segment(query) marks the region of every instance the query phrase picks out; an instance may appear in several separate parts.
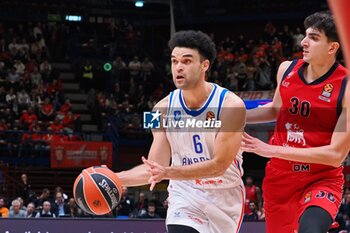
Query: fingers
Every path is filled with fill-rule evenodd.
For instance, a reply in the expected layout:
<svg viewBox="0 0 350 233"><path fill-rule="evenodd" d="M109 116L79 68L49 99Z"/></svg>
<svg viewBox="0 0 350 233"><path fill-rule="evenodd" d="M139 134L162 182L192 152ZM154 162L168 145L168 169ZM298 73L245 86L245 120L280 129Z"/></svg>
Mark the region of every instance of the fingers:
<svg viewBox="0 0 350 233"><path fill-rule="evenodd" d="M153 190L156 184L156 182L151 182L150 189L150 191L154 191Z"/></svg>
<svg viewBox="0 0 350 233"><path fill-rule="evenodd" d="M156 182L155 176L151 176L148 181L148 182L150 185L150 191L153 191L154 188L158 182L157 180Z"/></svg>

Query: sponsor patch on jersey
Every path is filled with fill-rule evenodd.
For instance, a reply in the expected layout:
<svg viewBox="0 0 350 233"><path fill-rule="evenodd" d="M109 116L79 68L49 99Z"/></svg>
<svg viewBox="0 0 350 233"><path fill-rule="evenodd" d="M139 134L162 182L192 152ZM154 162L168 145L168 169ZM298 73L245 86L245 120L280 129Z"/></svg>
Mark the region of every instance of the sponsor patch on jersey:
<svg viewBox="0 0 350 233"><path fill-rule="evenodd" d="M197 223L202 225L204 222L199 218L192 215L188 215L188 218L192 220Z"/></svg>

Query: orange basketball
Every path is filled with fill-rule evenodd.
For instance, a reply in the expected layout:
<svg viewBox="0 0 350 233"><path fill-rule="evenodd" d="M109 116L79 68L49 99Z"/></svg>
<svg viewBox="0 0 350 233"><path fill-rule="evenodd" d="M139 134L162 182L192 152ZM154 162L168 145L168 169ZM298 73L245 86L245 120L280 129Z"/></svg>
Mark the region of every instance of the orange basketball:
<svg viewBox="0 0 350 233"><path fill-rule="evenodd" d="M114 209L118 204L121 198L122 192L122 186L116 174L105 166L96 166L90 167L85 169L79 174L74 183L73 190L73 195L76 202L79 207L84 211L91 214L96 215L103 215L108 213Z"/></svg>

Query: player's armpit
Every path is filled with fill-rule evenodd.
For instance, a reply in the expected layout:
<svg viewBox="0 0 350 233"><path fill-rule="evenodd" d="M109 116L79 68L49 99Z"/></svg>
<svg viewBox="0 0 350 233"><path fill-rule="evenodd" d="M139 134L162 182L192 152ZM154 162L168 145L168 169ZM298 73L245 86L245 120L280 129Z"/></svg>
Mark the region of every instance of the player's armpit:
<svg viewBox="0 0 350 233"><path fill-rule="evenodd" d="M214 157L213 160L217 165L215 168L218 175L222 175L226 170L235 158L239 150L241 143L243 130L245 125L246 109L244 104L242 100L233 94L231 93L227 95L227 96L221 112L220 119L222 124L220 129L216 137L214 147L213 153Z"/></svg>

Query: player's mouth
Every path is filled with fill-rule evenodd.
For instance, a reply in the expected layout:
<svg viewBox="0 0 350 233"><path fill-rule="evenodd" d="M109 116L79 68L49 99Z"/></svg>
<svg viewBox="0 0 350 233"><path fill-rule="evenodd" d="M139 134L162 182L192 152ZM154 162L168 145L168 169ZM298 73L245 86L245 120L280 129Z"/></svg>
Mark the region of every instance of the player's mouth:
<svg viewBox="0 0 350 233"><path fill-rule="evenodd" d="M183 80L184 78L185 77L181 75L177 75L179 76L176 76L176 80Z"/></svg>

